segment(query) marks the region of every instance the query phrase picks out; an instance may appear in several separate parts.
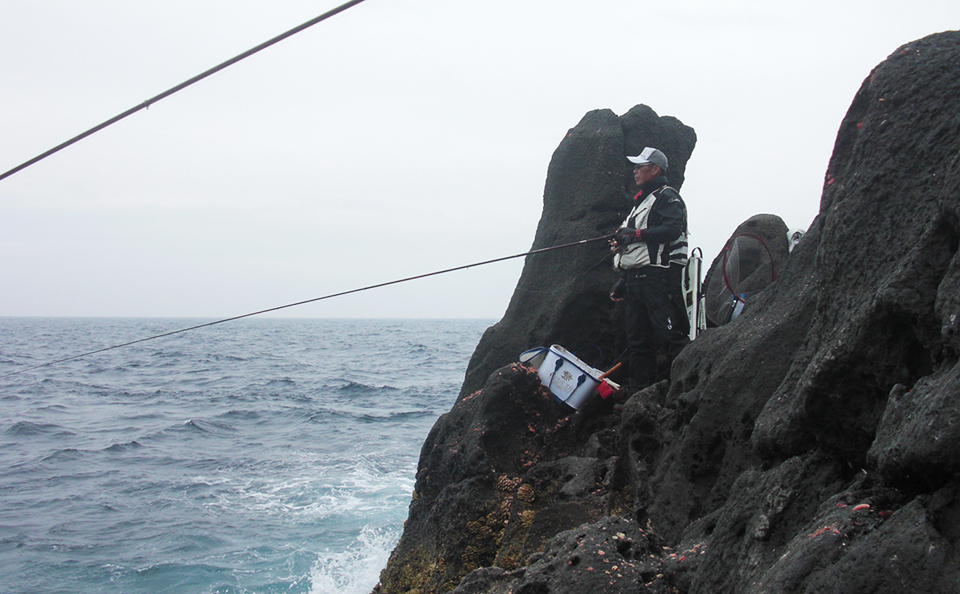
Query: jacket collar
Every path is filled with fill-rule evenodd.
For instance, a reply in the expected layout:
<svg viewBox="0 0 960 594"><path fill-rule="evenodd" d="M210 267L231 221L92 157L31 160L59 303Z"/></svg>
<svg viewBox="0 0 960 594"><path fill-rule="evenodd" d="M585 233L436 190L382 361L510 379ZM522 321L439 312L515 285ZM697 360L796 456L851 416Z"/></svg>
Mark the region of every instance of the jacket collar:
<svg viewBox="0 0 960 594"><path fill-rule="evenodd" d="M668 184L668 180L665 175L661 175L648 181L642 185L636 195L634 196L633 200L637 202L641 201L645 198L652 192Z"/></svg>

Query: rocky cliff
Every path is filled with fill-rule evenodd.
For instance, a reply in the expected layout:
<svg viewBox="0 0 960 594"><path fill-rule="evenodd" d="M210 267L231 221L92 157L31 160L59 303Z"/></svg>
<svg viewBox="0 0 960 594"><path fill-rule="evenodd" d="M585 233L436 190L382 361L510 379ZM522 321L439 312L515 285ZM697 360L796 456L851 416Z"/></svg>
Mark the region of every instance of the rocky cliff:
<svg viewBox="0 0 960 594"><path fill-rule="evenodd" d="M820 212L771 284L731 323L707 330L674 361L671 386L663 382L641 392L593 400L573 415L554 404L531 368L511 362L527 347L557 343L573 348L593 342L601 368L623 350L618 311L605 298L611 279L602 244L530 257L504 319L485 334L470 364L462 392L450 412L440 418L423 445L409 520L377 588L382 592L547 593L960 592L960 320L960 33L947 31L900 47L865 80L841 126L826 174ZM630 189L624 156L647 144L661 147L677 162L678 184L696 138L690 129L641 105L620 118L607 111L590 112L562 141L551 162L535 248L603 234L618 224L628 206L622 192Z"/></svg>

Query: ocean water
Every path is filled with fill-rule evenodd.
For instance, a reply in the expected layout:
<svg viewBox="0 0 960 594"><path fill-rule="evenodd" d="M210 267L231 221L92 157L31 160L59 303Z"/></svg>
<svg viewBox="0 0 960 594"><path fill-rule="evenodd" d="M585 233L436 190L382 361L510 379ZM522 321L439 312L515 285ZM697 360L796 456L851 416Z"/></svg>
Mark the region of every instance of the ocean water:
<svg viewBox="0 0 960 594"><path fill-rule="evenodd" d="M400 534L412 491L419 449L431 426L455 401L471 353L491 320L300 320L254 318L214 326L0 378L0 593L370 593ZM55 359L193 325L198 320L124 319L0 318L0 376Z"/></svg>

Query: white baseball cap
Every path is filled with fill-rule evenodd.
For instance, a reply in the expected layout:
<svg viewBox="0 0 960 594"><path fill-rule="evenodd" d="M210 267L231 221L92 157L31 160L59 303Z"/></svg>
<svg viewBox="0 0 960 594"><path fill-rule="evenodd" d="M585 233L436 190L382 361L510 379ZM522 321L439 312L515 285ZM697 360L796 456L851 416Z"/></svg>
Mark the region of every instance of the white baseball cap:
<svg viewBox="0 0 960 594"><path fill-rule="evenodd" d="M664 171L668 169L668 160L665 154L656 148L650 147L645 147L639 155L635 156L628 156L627 159L631 162L637 164L645 164L650 163L658 166Z"/></svg>

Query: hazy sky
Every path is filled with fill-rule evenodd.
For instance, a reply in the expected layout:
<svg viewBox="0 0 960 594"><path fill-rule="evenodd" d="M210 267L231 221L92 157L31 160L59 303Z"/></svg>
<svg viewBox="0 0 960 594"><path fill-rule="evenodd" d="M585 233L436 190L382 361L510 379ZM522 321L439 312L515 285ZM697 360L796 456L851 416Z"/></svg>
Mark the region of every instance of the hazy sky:
<svg viewBox="0 0 960 594"><path fill-rule="evenodd" d="M817 211L823 176L840 122L868 71L902 44L935 32L958 28L960 5L956 0L788 2L718 0L654 2L642 0L368 0L0 182L0 316L231 316L389 280L529 250L540 214L547 165L562 137L590 110L608 107L619 115L642 102L695 128L698 138L682 192L690 212L691 240L711 261L737 224L757 212L778 213L790 227L807 228ZM251 47L337 6L341 0L166 0L158 3L123 0L1 0L0 5L0 172L9 168ZM295 317L501 317L523 266L522 259L286 310Z"/></svg>

